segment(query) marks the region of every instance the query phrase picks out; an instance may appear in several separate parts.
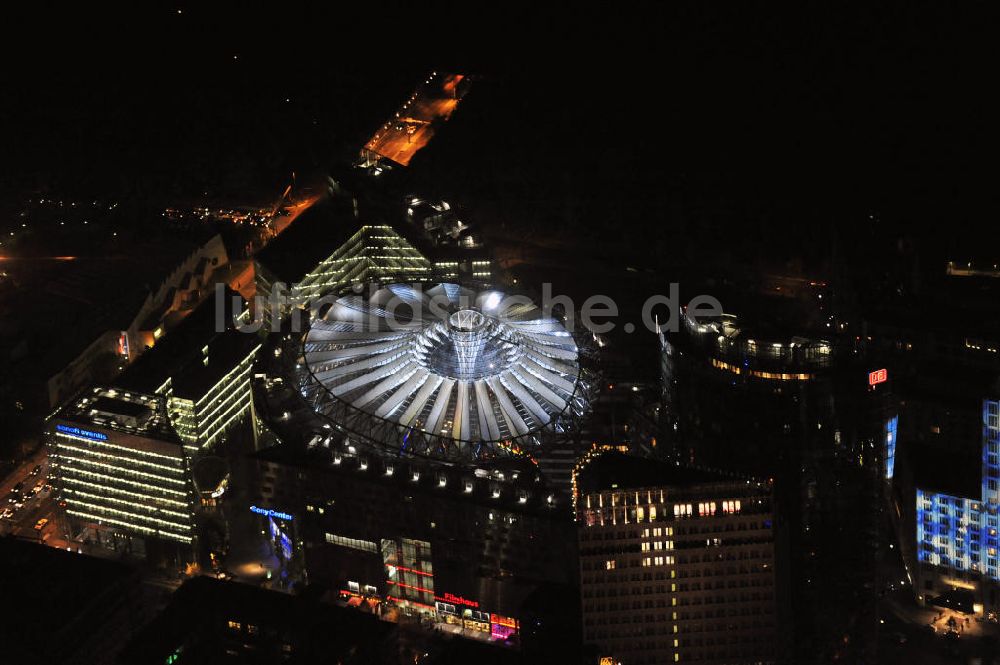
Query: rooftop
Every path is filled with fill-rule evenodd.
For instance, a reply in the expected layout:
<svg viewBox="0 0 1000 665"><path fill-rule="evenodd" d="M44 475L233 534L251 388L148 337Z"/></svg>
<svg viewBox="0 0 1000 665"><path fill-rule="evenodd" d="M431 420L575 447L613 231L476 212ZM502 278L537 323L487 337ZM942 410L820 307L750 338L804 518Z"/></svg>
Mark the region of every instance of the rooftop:
<svg viewBox="0 0 1000 665"><path fill-rule="evenodd" d="M925 491L947 494L948 496L982 499L982 468L983 462L981 450L959 445L949 447L947 454L947 464L942 464L942 451L940 446L921 445L918 441L907 441L903 448L910 451L908 455L912 465L914 486Z"/></svg>
<svg viewBox="0 0 1000 665"><path fill-rule="evenodd" d="M221 662L226 659L226 649L233 646L226 638L243 643L239 632L234 633L230 623L249 624L257 628L255 647L258 651L283 643L291 644L296 662L382 663L381 654L396 627L369 614L320 602L311 595L296 595L200 576L185 582L173 595L167 608L131 640L118 661L134 665L170 662L169 657L179 651L181 658L176 662Z"/></svg>
<svg viewBox="0 0 1000 665"><path fill-rule="evenodd" d="M459 467L431 466L419 458L403 458L386 459L338 450L335 444L330 450L321 445L311 447L283 444L271 446L255 453L254 457L262 461L291 467L316 469L338 477L352 476L378 485L389 492L421 492L433 497L448 496L452 500L500 508L520 513L561 517L561 506L535 465L525 459L508 459L491 462L488 468L470 469Z"/></svg>
<svg viewBox="0 0 1000 665"><path fill-rule="evenodd" d="M583 415L589 408L590 384L581 369L577 341L560 322L523 297L510 297L496 290L478 292L447 282L422 290L407 284L393 284L374 292L368 299L356 294L339 298L311 328L303 343L307 369L301 370L303 391L318 410L337 422L345 419L340 407L362 410L376 421L388 421L394 425L393 434L407 448L457 446L462 447L520 449L532 454L539 441L536 435L542 429L559 430L565 418Z"/></svg>
<svg viewBox="0 0 1000 665"><path fill-rule="evenodd" d="M664 487L681 488L712 484L746 483L747 479L715 470L677 465L658 460L628 455L616 452L608 452L593 456L577 473L577 486L581 493L599 492L616 489L630 489Z"/></svg>
<svg viewBox="0 0 1000 665"><path fill-rule="evenodd" d="M79 646L61 644L67 631L80 630L80 622L94 621L91 630L100 630L99 623L107 619L106 611L123 600L122 585L138 584L136 571L124 563L89 556L6 537L0 539L0 568L6 572L0 576L0 597L7 599L30 599L30 605L39 611L9 611L0 626L0 638L4 643L4 661L21 663L54 662L50 649Z"/></svg>
<svg viewBox="0 0 1000 665"><path fill-rule="evenodd" d="M167 443L179 443L178 436L170 424L167 413L165 397L128 391L114 388L95 387L84 392L68 403L57 413L56 418L101 429L105 431L119 431L123 433L154 438Z"/></svg>
<svg viewBox="0 0 1000 665"><path fill-rule="evenodd" d="M259 342L256 335L235 330L232 317L232 301L238 294L227 287L224 292L223 311L220 327L217 311L218 304L215 296L206 299L174 329L168 332L153 348L142 355L115 382L122 389L150 393L154 392L170 378L174 396L197 401L252 351Z"/></svg>
<svg viewBox="0 0 1000 665"><path fill-rule="evenodd" d="M323 260L329 256L355 233L360 225L351 198L344 196L327 196L319 199L256 255L256 262L273 275L276 280L284 282L288 286L299 282Z"/></svg>

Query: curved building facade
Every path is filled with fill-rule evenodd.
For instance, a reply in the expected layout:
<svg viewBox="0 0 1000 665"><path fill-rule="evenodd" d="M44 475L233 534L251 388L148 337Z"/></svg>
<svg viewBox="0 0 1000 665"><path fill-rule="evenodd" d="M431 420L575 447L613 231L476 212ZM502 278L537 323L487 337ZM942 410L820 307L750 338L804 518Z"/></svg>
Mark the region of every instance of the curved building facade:
<svg viewBox="0 0 1000 665"><path fill-rule="evenodd" d="M315 319L302 339L302 357L296 367L296 379L305 398L322 417L371 444L395 454L409 454L452 462L475 462L500 457L536 455L549 441L570 430L589 411L593 380L582 364L580 342L557 319L546 315L530 301L494 290L476 291L453 284L438 284L424 290L417 285L397 284L380 288L367 297L351 293L336 299Z"/></svg>
<svg viewBox="0 0 1000 665"><path fill-rule="evenodd" d="M254 506L286 514L295 547L288 556L301 559L309 579L333 584L345 598L363 598L388 610L422 614L435 621L487 633L495 640L517 639L521 624L554 589L570 589L576 578L574 530L568 479L584 445L580 431L597 387L592 335L576 335L526 297L444 283L423 285L391 284L314 301L308 328L294 333L290 328L271 336L255 367L254 398L261 448L256 457L261 480ZM546 623L571 610L561 607Z"/></svg>

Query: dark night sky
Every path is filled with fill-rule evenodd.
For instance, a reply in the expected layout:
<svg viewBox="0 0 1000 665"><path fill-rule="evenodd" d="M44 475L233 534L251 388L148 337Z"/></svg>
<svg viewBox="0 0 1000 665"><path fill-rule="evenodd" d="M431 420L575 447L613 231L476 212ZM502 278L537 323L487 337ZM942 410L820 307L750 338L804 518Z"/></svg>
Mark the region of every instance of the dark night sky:
<svg viewBox="0 0 1000 665"><path fill-rule="evenodd" d="M363 16L312 10L210 9L172 5L101 15L91 6L69 10L34 9L7 22L27 40L5 44L7 66L0 75L6 99L1 110L2 194L8 203L40 187L86 195L178 199L208 191L217 196L271 197L288 173L322 170L368 133L426 69L436 68L477 72L485 77L475 126L489 129L479 143L457 147L443 142L424 158L429 174L476 189L475 179L526 180L595 211L584 223L601 225L612 210L633 228L653 227L678 215L720 237L739 231L757 239L790 234L795 244L816 233L802 230L815 221L842 225L845 238L869 210L949 251L961 251L958 234L996 227L993 78L997 49L979 12L985 3L940 3L920 8L901 1L868 5L806 3L784 10L771 3L613 6L605 15L573 5L558 13L505 4L482 16L463 4L444 12L445 20L390 5Z"/></svg>

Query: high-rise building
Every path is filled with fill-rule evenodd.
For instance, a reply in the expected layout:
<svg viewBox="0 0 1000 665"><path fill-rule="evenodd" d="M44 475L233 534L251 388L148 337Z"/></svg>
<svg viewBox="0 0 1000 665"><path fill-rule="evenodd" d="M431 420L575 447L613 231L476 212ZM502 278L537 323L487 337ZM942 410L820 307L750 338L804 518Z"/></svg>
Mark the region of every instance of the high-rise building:
<svg viewBox="0 0 1000 665"><path fill-rule="evenodd" d="M76 527L84 529L88 537L107 547L143 555L154 545L169 544L168 552L189 554L195 540L193 497L189 457L169 422L165 397L134 393L109 388L95 387L68 403L49 421L46 435L56 479L57 491Z"/></svg>
<svg viewBox="0 0 1000 665"><path fill-rule="evenodd" d="M392 284L339 297L310 321L308 331L271 336L255 367L254 406L264 430L259 438L260 494L252 510L268 520L276 510L292 532L288 559L302 557L310 580L326 580L347 595L363 596L389 609L457 625L501 641L512 640L529 598L548 585L566 588L575 582L575 544L569 494L569 476L576 456L553 456L553 449L576 451L580 423L587 419L594 390L592 336L572 334L560 321L524 297L445 283L428 285Z"/></svg>
<svg viewBox="0 0 1000 665"><path fill-rule="evenodd" d="M774 480L775 522L780 543L779 560L787 555L787 565L780 566L779 586L783 624L788 626L797 662L826 662L853 652L860 660L872 657L877 627L876 600L869 590L877 584L877 553L885 469L887 429L891 419L891 375L870 377L880 366L870 366L846 339L826 336L827 310L814 311L789 298L747 296L744 315L723 314L717 317L683 317L682 329L663 338L664 391L675 460ZM815 303L829 301L829 292L817 286L809 290Z"/></svg>
<svg viewBox="0 0 1000 665"><path fill-rule="evenodd" d="M252 406L250 375L254 359L261 345L258 335L238 330L231 313L242 309L242 299L234 292L219 285L215 296L202 303L154 347L127 368L115 383L122 390L166 396L169 420L190 455L208 451L236 425L249 419Z"/></svg>
<svg viewBox="0 0 1000 665"><path fill-rule="evenodd" d="M918 483L928 479L928 484L916 487L916 562L910 566L915 575L915 587L919 601L953 606L980 614L1000 611L1000 571L998 551L1000 547L998 505L1000 501L1000 400L984 400L982 407L982 454L977 493L960 494L941 490L939 484L928 478L918 478ZM975 470L964 468L960 471L975 476Z"/></svg>
<svg viewBox="0 0 1000 665"><path fill-rule="evenodd" d="M584 639L612 662L633 665L681 662L718 663L771 663L778 657L776 638L775 551L771 484L617 453L595 451L582 461L575 474L575 504L579 539Z"/></svg>
<svg viewBox="0 0 1000 665"><path fill-rule="evenodd" d="M303 306L326 294L337 295L354 284L364 284L371 281L425 281L433 276L433 264L407 240L389 226L363 223L359 217L357 199L344 193L326 195L300 215L289 227L255 257L256 290L259 302L266 301L269 305L256 315L268 331L274 321L284 318L293 308Z"/></svg>

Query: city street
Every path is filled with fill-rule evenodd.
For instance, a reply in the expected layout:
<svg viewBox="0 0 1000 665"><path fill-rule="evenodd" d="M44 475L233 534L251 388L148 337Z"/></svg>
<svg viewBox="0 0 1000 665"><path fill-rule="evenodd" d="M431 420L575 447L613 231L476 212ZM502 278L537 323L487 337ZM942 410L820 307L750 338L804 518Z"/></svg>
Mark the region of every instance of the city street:
<svg viewBox="0 0 1000 665"><path fill-rule="evenodd" d="M0 483L0 511L11 510L13 514L0 520L0 534L12 534L21 538L36 539L46 542L51 538L62 535L58 530L60 513L51 488L42 490L27 497L38 484L48 484L49 466L47 452L41 449L29 457ZM19 483L21 487L18 500L24 504L18 508L16 503L10 501L13 490ZM42 529L35 529L36 524L43 519L47 520ZM32 470L39 466L39 472L33 475Z"/></svg>

